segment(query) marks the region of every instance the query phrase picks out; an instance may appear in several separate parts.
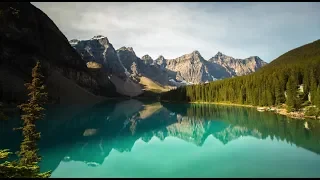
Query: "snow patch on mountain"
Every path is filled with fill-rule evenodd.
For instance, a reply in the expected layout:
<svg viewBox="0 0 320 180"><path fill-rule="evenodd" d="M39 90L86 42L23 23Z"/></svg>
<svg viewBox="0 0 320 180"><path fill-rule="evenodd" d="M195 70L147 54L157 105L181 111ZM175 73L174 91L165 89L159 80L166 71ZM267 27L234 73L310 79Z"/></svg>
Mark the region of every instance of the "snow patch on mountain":
<svg viewBox="0 0 320 180"><path fill-rule="evenodd" d="M94 36L94 37L90 39L92 40L97 39L95 40L106 38L105 36L101 35L96 35L98 36Z"/></svg>

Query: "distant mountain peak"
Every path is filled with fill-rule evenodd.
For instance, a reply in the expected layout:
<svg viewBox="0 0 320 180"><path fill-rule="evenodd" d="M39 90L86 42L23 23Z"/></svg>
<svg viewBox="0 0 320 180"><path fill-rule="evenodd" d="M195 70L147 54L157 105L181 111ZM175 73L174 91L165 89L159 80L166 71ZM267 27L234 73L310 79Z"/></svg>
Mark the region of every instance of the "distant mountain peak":
<svg viewBox="0 0 320 180"><path fill-rule="evenodd" d="M107 38L105 36L101 35L97 35L92 38L91 39L91 40L95 39L99 40L97 39L102 39Z"/></svg>
<svg viewBox="0 0 320 180"><path fill-rule="evenodd" d="M163 55L161 55L156 59L165 59Z"/></svg>
<svg viewBox="0 0 320 180"><path fill-rule="evenodd" d="M132 47L128 47L124 46L120 48L117 50L123 51L127 51L134 52L134 51Z"/></svg>
<svg viewBox="0 0 320 180"><path fill-rule="evenodd" d="M147 54L143 56L142 56L141 60L143 60L145 64L152 64L154 60Z"/></svg>
<svg viewBox="0 0 320 180"><path fill-rule="evenodd" d="M154 60L147 54L141 57L143 58L140 59L147 60Z"/></svg>
<svg viewBox="0 0 320 180"><path fill-rule="evenodd" d="M127 52L128 54L128 52L135 56L136 56L136 55L132 47L128 47L124 46L115 51L119 52L117 53L122 52Z"/></svg>
<svg viewBox="0 0 320 180"><path fill-rule="evenodd" d="M200 52L197 50L195 50L191 53L195 55L201 56Z"/></svg>
<svg viewBox="0 0 320 180"><path fill-rule="evenodd" d="M252 60L265 62L258 56L251 56L245 59L243 60Z"/></svg>
<svg viewBox="0 0 320 180"><path fill-rule="evenodd" d="M218 51L216 55L214 56L217 57L226 56L226 55L219 51Z"/></svg>
<svg viewBox="0 0 320 180"><path fill-rule="evenodd" d="M253 59L252 58L261 60L262 59L258 56L250 56L249 59Z"/></svg>

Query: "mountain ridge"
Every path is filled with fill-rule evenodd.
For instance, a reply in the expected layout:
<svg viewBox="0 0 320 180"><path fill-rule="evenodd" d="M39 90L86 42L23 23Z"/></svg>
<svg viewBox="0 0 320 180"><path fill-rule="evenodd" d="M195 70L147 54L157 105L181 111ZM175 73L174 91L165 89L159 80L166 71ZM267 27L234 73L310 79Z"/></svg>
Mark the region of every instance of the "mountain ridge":
<svg viewBox="0 0 320 180"><path fill-rule="evenodd" d="M135 53L133 48L123 46L116 50L118 57L118 61L121 63L131 76L141 76L142 74L146 77L151 79L162 85L177 86L203 83L225 78L236 76L250 74L266 64L268 64L257 56L251 56L245 59L236 59L230 56L227 56L219 52L209 60L204 59L199 51L195 50L190 53L171 59L166 59L163 55L159 55L158 58L154 59L147 54L139 58ZM84 47L79 46L79 43L93 40L97 37L102 38L107 38L101 35L97 35L88 40L81 40L81 41L73 39L68 42L79 52L84 51ZM220 63L211 59L218 56L223 58L224 63ZM158 75L150 72L152 71L158 72ZM131 68L135 68L135 73L132 72ZM94 60L94 56L92 60L97 62L100 59ZM232 61L232 63L228 63L228 61ZM158 77L160 73L160 77Z"/></svg>

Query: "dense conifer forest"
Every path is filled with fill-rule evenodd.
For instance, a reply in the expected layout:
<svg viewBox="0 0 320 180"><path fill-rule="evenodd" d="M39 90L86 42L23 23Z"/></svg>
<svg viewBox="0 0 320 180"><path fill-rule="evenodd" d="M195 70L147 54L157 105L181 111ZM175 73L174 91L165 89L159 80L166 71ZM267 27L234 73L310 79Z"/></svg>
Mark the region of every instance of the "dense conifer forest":
<svg viewBox="0 0 320 180"><path fill-rule="evenodd" d="M203 84L180 87L174 90L161 94L161 100L172 101L203 102L226 102L240 104L245 104L259 106L271 106L275 105L286 104L289 112L298 110L303 106L310 104L320 107L320 39L309 44L296 48L282 55L253 74L225 79ZM319 110L314 107L312 114L319 114Z"/></svg>

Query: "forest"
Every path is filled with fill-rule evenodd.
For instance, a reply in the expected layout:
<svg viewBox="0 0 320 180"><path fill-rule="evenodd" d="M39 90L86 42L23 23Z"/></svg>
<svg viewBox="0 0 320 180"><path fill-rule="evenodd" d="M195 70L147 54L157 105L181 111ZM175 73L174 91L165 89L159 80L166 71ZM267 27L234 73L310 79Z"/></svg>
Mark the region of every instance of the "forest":
<svg viewBox="0 0 320 180"><path fill-rule="evenodd" d="M267 65L263 67L256 72L245 76L234 77L216 81L205 84L192 85L188 86L180 87L174 90L161 94L161 101L171 101L194 102L225 102L239 104L245 104L257 106L275 106L285 104L289 112L298 110L307 105L313 105L311 114L319 116L320 98L320 40L318 40L292 50L282 55Z"/></svg>

